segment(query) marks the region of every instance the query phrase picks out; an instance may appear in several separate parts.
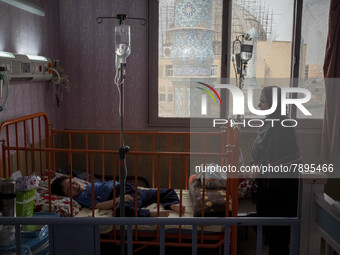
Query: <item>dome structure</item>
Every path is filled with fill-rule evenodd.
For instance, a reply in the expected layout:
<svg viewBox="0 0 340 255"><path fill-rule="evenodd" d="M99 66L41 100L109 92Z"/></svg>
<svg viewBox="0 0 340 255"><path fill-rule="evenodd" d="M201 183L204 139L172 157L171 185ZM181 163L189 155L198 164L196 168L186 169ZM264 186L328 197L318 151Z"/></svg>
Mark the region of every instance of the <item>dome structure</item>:
<svg viewBox="0 0 340 255"><path fill-rule="evenodd" d="M258 39L258 33L255 27L252 27L249 32L250 38L255 39L253 40Z"/></svg>
<svg viewBox="0 0 340 255"><path fill-rule="evenodd" d="M258 40L265 41L267 40L267 35L271 33L271 28L268 26L267 30L263 25L264 21L261 22L259 15L255 13L251 13L252 9L251 8L247 9L239 3L233 3L232 26L232 35L234 39L237 36L245 33L249 33L252 28L252 32L256 31ZM268 21L270 21L269 18L269 14L264 16L266 17L266 20L268 16Z"/></svg>

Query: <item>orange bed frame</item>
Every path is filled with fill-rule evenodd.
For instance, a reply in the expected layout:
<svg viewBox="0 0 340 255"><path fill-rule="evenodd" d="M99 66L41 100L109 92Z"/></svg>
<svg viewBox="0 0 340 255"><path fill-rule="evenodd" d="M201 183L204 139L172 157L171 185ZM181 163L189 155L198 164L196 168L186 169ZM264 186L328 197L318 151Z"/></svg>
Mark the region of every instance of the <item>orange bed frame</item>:
<svg viewBox="0 0 340 255"><path fill-rule="evenodd" d="M45 113L38 113L3 122L0 128L0 133L2 141L2 164L0 164L0 177L8 177L16 170L23 170L25 175L35 172L42 175L46 169L56 171L56 153L66 153L70 172L70 178L72 178L74 154L83 154L85 161L87 176L94 176L95 168L95 158L100 161L102 177L107 174L106 157L112 157L111 176L117 176L119 159L118 150L106 149L105 136L110 135L117 135L117 149L120 145L119 131L67 130L53 130ZM134 145L132 150L128 153L130 157L134 157L134 167L135 185L138 186L138 160L144 156L151 157L152 188L157 188L158 194L157 213L160 209L160 201L159 190L162 177L168 179L168 188L172 188L172 171L179 171L172 166L173 158L179 159L180 169L179 179L180 203L182 205L182 193L184 189L188 189L189 169L189 163L190 157L201 157L205 164L208 157L220 157L221 165L228 164L238 167L239 155L239 129L227 127L221 132L203 132L199 133L181 132L157 132L129 131L124 134L134 137ZM238 209L238 178L235 174L228 174L226 189L225 217L236 217ZM198 248L217 248L222 246L224 242L224 232L206 233L202 227L198 237ZM148 245L159 245L160 231L149 232L139 231L137 225L134 230L133 241L134 245L139 245L136 251ZM186 240L191 240L191 235L184 231L183 232L180 225L176 233L166 233L166 246L192 247ZM118 244L120 243L119 227L113 226L113 231L108 234L102 235L101 241ZM220 153L207 153L207 137L215 137L221 141ZM200 152L190 152L190 136L195 135L201 136L205 135ZM144 136L151 137L151 151L139 150L139 139ZM231 227L231 254L236 255L237 239L237 227ZM158 136L167 137L167 151L157 151L155 144ZM90 135L96 135L99 139L100 149L90 149L89 140ZM175 151L173 142L176 137L180 137L185 145L184 151ZM72 148L72 136L82 137L83 148ZM56 147L57 138L61 135L68 138L68 146ZM205 193L205 181L203 177L202 194L202 217L204 217ZM167 169L160 170L160 163L162 159L167 159ZM229 209L229 196L232 200L231 211ZM113 206L113 216L115 216L115 200ZM49 192L51 196L50 186L51 182L49 177ZM72 213L72 197L70 205ZM94 193L91 200L94 201ZM94 208L91 215L94 216ZM51 211L51 200L49 206ZM137 216L137 209L135 215Z"/></svg>

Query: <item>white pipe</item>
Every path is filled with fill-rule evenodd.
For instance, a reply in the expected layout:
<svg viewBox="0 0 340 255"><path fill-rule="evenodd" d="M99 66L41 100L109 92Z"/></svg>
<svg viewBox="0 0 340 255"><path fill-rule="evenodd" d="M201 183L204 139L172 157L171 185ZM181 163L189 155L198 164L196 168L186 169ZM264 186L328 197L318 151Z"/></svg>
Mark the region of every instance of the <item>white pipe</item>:
<svg viewBox="0 0 340 255"><path fill-rule="evenodd" d="M0 1L8 4L21 9L40 16L45 16L45 12L42 8L27 1L23 0L0 0Z"/></svg>

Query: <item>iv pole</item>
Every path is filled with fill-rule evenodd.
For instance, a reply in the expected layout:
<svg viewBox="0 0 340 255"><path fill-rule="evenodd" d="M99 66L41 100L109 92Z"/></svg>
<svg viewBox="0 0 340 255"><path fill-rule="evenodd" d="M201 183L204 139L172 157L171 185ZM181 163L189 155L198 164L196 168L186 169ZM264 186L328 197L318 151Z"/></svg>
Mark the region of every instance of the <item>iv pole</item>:
<svg viewBox="0 0 340 255"><path fill-rule="evenodd" d="M249 34L244 34L236 36L236 38L233 42L232 49L232 60L234 68L235 73L236 85L239 89L243 90L243 86L242 82L244 81L244 73L243 73L247 66L248 61L252 58L253 45L247 44L246 45L245 40L250 41L251 41ZM241 115L237 115L235 120L243 120L245 116ZM242 37L242 41L238 38ZM238 48L237 52L236 53L236 48Z"/></svg>
<svg viewBox="0 0 340 255"><path fill-rule="evenodd" d="M124 84L126 69L126 63L119 63L119 68L120 76L118 84L120 91L120 140L119 157L120 179L120 200L119 204L120 208L120 217L125 217L125 184L127 168L126 167L126 155L129 151L130 147L125 145L124 138ZM119 19L119 25L123 25L126 19L132 19L139 20L141 25L146 25L146 20L142 18L136 18L128 17L124 14L117 14L117 17L97 17L96 21L100 25L104 19ZM120 235L121 239L120 248L120 254L125 255L125 226L121 224L120 229Z"/></svg>

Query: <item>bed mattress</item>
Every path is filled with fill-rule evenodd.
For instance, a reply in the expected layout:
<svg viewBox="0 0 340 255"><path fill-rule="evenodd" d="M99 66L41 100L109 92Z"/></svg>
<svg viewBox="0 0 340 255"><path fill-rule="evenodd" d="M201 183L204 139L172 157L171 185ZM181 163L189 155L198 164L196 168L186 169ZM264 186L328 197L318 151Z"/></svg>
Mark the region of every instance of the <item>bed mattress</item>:
<svg viewBox="0 0 340 255"><path fill-rule="evenodd" d="M184 215L181 217L194 217L193 207L192 204L189 192L189 190L182 190L182 197L183 205L186 207ZM112 210L103 210L95 209L95 217L112 217ZM204 226L204 232L220 232L225 229L221 226ZM92 210L86 208L82 208L82 210L74 217L92 217ZM157 225L141 225L137 227L139 230L156 231L157 229ZM100 231L101 233L105 233L112 230L112 226L101 226ZM164 227L167 230L176 230L180 227L177 225L168 225ZM157 210L157 204L155 203L150 205L145 209L153 210ZM179 214L175 212L170 210L170 214L169 217L174 218L178 218ZM186 226L181 226L181 229L186 230L191 230L193 226L184 225ZM175 190L179 198L180 196L180 191L176 189ZM160 205L160 210L164 210L163 205ZM200 231L201 227L198 227L199 232Z"/></svg>

